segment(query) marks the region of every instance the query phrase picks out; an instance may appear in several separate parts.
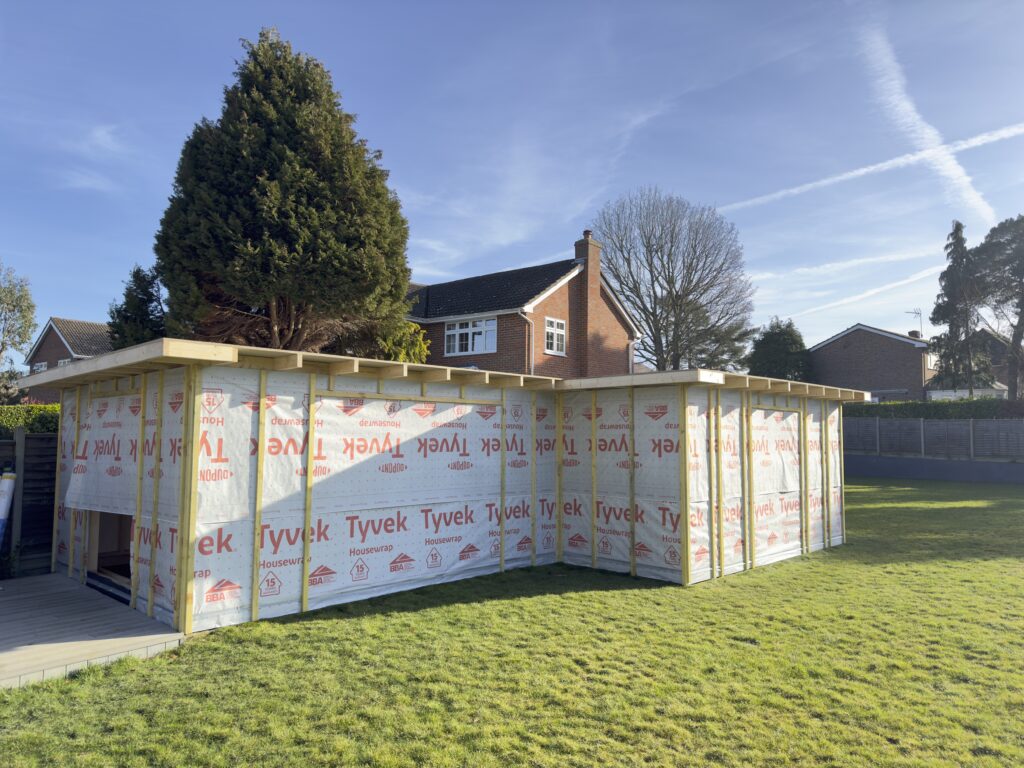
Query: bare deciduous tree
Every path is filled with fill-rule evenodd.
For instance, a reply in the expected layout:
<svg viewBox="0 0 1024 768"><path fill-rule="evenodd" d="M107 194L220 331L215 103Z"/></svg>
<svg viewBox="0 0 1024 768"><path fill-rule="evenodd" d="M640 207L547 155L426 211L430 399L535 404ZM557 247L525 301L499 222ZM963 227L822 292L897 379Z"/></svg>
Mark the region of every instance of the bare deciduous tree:
<svg viewBox="0 0 1024 768"><path fill-rule="evenodd" d="M740 365L753 330L749 325L754 290L744 271L742 249L736 228L712 207L695 205L680 197L663 193L656 188L641 188L605 205L598 213L592 227L604 247L603 270L645 334L636 348L638 357L661 371L700 367L734 368Z"/></svg>

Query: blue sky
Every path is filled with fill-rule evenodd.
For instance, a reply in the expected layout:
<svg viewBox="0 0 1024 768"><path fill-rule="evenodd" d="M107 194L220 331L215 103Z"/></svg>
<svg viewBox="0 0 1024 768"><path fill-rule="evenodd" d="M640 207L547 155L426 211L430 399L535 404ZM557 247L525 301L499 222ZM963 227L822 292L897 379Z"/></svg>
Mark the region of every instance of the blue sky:
<svg viewBox="0 0 1024 768"><path fill-rule="evenodd" d="M637 186L652 184L697 202L715 205L738 226L757 291L755 321L792 316L810 345L857 321L905 332L917 325L907 311L923 307L926 325L944 258L941 249L953 217L963 220L972 245L997 221L1024 212L1024 108L1019 81L1024 65L1024 3L1012 2L791 3L571 2L473 3L163 3L6 3L0 11L0 261L30 278L41 322L51 315L103 320L132 263L151 264L153 237L167 200L181 146L197 119L219 115L223 87L230 82L241 38L255 38L261 26L277 26L285 39L326 63L360 134L381 151L410 223L409 259L417 281L430 282L568 257L580 232L603 202Z"/></svg>

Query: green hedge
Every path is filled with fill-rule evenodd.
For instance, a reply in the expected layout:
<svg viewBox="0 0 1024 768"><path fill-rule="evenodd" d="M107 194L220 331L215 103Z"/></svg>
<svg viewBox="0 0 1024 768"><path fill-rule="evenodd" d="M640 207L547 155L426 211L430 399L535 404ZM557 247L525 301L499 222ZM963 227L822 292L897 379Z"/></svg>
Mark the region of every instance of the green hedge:
<svg viewBox="0 0 1024 768"><path fill-rule="evenodd" d="M1024 401L1010 401L991 398L985 398L974 400L942 401L895 401L879 403L859 403L844 405L844 415L863 417L945 419L1001 419L1024 418Z"/></svg>
<svg viewBox="0 0 1024 768"><path fill-rule="evenodd" d="M55 433L58 429L60 405L56 404L35 404L31 405L12 405L0 406L0 439L12 439L15 427L22 426L30 433Z"/></svg>

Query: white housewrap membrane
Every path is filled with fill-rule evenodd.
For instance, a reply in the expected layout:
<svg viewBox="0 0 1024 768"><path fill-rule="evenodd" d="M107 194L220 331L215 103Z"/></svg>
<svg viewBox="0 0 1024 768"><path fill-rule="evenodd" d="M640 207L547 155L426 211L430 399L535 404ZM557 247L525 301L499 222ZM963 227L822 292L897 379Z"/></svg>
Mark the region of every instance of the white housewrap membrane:
<svg viewBox="0 0 1024 768"><path fill-rule="evenodd" d="M659 383L571 388L503 386L439 376L438 380L342 374L192 364L66 388L62 395L54 567L80 579L89 548L87 517L92 511L132 516L132 601L135 608L188 632L294 613L388 593L536 564L563 562L677 583L700 582L844 542L840 401L699 383Z"/></svg>

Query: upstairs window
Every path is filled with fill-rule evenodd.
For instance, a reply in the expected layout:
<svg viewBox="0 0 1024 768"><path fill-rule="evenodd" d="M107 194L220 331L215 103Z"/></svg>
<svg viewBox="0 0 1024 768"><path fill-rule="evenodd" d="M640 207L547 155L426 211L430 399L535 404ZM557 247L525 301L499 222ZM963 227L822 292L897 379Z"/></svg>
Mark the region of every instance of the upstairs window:
<svg viewBox="0 0 1024 768"><path fill-rule="evenodd" d="M545 352L550 354L561 355L566 355L566 325L564 320L549 318L545 318Z"/></svg>
<svg viewBox="0 0 1024 768"><path fill-rule="evenodd" d="M62 367L67 365L71 363L73 359L69 358L64 358L66 359L62 359L58 360L58 367Z"/></svg>
<svg viewBox="0 0 1024 768"><path fill-rule="evenodd" d="M37 362L32 364L32 373L37 373L41 372L46 371L48 367L48 363L45 361Z"/></svg>
<svg viewBox="0 0 1024 768"><path fill-rule="evenodd" d="M496 352L497 342L497 323L496 318L481 318L483 319L445 323L445 356L452 356L489 353Z"/></svg>

